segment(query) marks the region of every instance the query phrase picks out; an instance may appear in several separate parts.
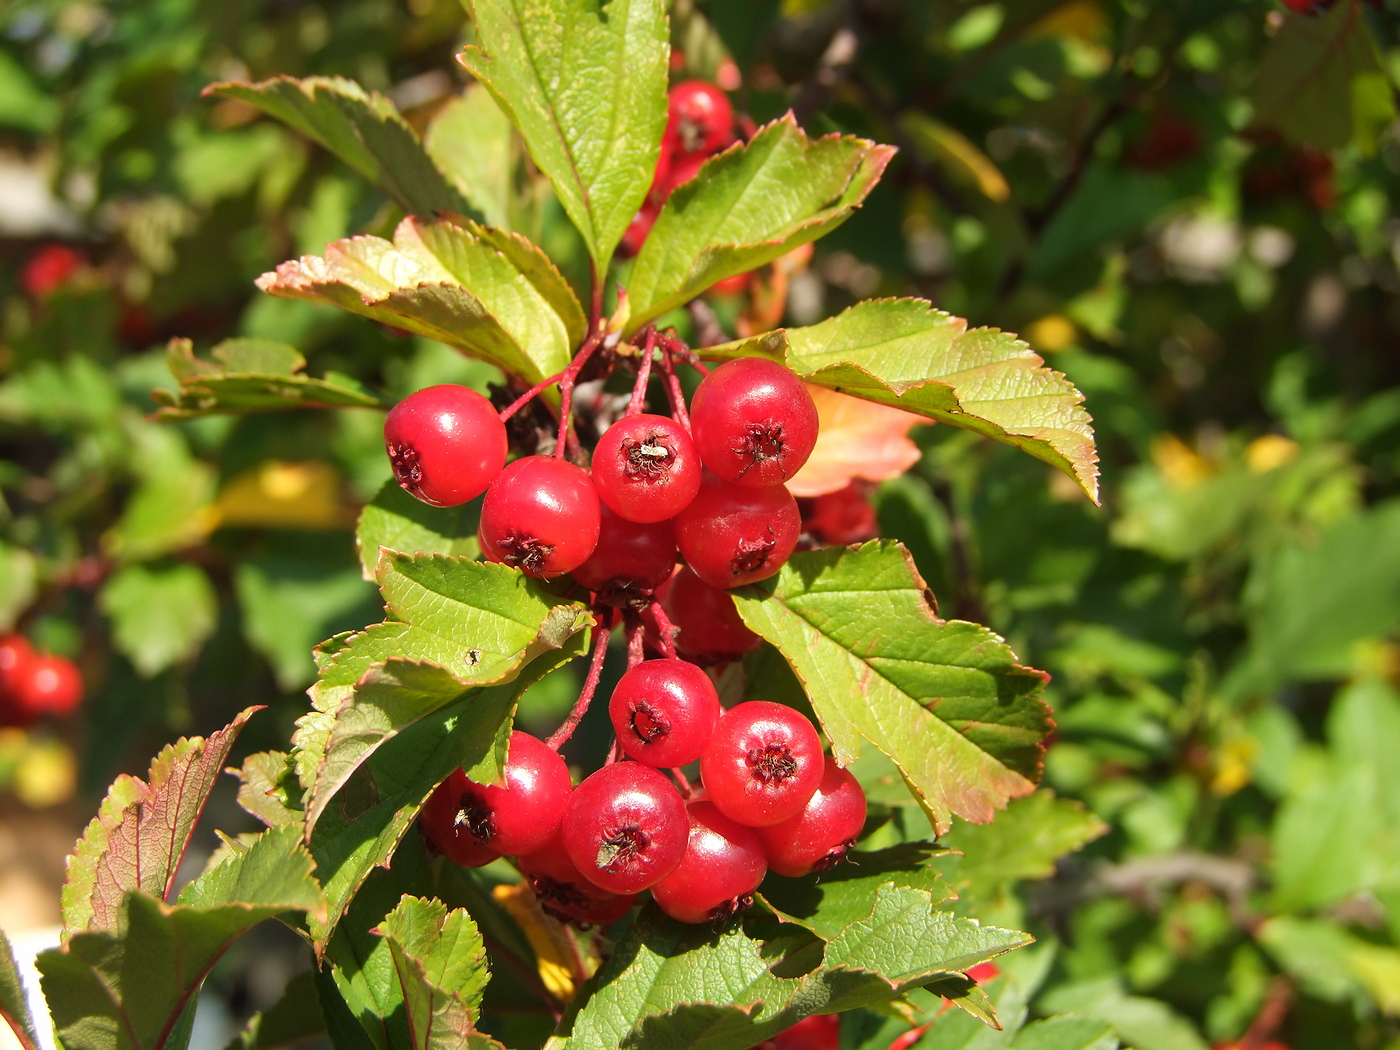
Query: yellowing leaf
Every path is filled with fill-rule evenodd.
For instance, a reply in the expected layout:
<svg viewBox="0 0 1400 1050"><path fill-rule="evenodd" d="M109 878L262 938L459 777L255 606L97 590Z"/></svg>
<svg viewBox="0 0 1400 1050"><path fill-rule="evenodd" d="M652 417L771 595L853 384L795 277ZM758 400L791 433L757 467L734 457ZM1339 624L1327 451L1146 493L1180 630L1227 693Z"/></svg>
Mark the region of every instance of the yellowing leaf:
<svg viewBox="0 0 1400 1050"><path fill-rule="evenodd" d="M580 953L567 927L544 912L535 893L527 882L512 885L498 884L492 891L493 899L507 911L524 932L537 958L539 976L546 989L563 1003L572 1000L578 984L570 961Z"/></svg>
<svg viewBox="0 0 1400 1050"><path fill-rule="evenodd" d="M817 407L820 427L817 443L807 462L786 485L795 496L809 497L837 491L856 479L878 482L902 474L918 461L921 451L907 435L911 426L927 422L916 415L810 384L805 384Z"/></svg>
<svg viewBox="0 0 1400 1050"><path fill-rule="evenodd" d="M950 126L924 113L908 112L901 119L901 124L916 150L928 161L942 168L957 181L974 186L989 199L1002 203L1010 198L1010 186L995 164L972 141Z"/></svg>

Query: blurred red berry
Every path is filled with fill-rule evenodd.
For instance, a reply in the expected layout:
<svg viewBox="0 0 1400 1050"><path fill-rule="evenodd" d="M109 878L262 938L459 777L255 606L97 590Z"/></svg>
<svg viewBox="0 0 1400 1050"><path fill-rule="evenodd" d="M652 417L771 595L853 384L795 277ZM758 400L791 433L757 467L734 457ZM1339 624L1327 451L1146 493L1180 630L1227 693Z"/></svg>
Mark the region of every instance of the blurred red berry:
<svg viewBox="0 0 1400 1050"><path fill-rule="evenodd" d="M21 274L21 288L34 299L47 297L57 290L82 266L86 264L85 255L63 244L50 244L36 251L25 264Z"/></svg>
<svg viewBox="0 0 1400 1050"><path fill-rule="evenodd" d="M73 662L63 657L51 654L35 654L30 659L20 662L12 680L13 686L9 692L6 706L9 717L5 720L17 725L30 725L45 717L64 718L72 714L81 702L84 688L81 674Z"/></svg>

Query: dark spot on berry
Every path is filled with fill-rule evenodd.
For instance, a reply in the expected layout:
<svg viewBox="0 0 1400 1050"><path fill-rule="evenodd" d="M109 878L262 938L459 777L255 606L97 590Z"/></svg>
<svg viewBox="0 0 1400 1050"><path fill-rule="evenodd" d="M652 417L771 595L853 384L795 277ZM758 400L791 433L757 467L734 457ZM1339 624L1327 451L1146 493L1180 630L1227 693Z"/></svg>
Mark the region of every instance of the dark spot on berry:
<svg viewBox="0 0 1400 1050"><path fill-rule="evenodd" d="M813 865L812 871L823 871L843 861L848 853L856 844L856 840L853 838L839 844L833 848Z"/></svg>
<svg viewBox="0 0 1400 1050"><path fill-rule="evenodd" d="M387 450L397 483L412 494L416 491L422 481L422 470L417 452L412 446L397 443L388 446Z"/></svg>
<svg viewBox="0 0 1400 1050"><path fill-rule="evenodd" d="M746 761L754 776L761 784L780 783L794 777L797 772L797 763L786 743L774 742L760 747L751 749L747 752Z"/></svg>
<svg viewBox="0 0 1400 1050"><path fill-rule="evenodd" d="M648 702L643 700L634 704L629 723L630 727L640 741L647 743L667 735L672 730L669 721Z"/></svg>
<svg viewBox="0 0 1400 1050"><path fill-rule="evenodd" d="M722 902L711 910L707 916L708 921L715 924L720 924L726 921L739 911L752 907L755 899L750 893Z"/></svg>
<svg viewBox="0 0 1400 1050"><path fill-rule="evenodd" d="M471 793L464 793L460 799L458 811L454 819L454 824L459 827L464 827L473 838L484 844L489 844L496 834L496 829L491 811L479 797Z"/></svg>
<svg viewBox="0 0 1400 1050"><path fill-rule="evenodd" d="M594 862L600 870L609 871L627 867L643 853L650 843L650 835L634 825L616 828L600 845Z"/></svg>
<svg viewBox="0 0 1400 1050"><path fill-rule="evenodd" d="M774 531L770 525L767 538L762 540L741 539L736 546L736 553L729 563L731 573L736 576L761 569L776 546Z"/></svg>
<svg viewBox="0 0 1400 1050"><path fill-rule="evenodd" d="M739 476L743 476L753 467L762 462L772 459L781 459L786 448L783 433L783 426L780 422L767 420L749 423L739 446L730 449L746 461L745 465ZM780 470L785 478L787 473L780 465Z"/></svg>
<svg viewBox="0 0 1400 1050"><path fill-rule="evenodd" d="M629 480L656 481L669 477L675 454L673 443L667 435L659 432L652 432L639 439L623 441L622 454L625 461L624 472Z"/></svg>
<svg viewBox="0 0 1400 1050"><path fill-rule="evenodd" d="M544 574L546 561L554 549L553 545L545 544L533 537L512 534L498 541L498 547L503 551L502 560L507 565L519 568L529 574L539 576Z"/></svg>
<svg viewBox="0 0 1400 1050"><path fill-rule="evenodd" d="M543 904L579 908L587 907L591 899L570 883L562 883L545 874L531 877L532 887Z"/></svg>

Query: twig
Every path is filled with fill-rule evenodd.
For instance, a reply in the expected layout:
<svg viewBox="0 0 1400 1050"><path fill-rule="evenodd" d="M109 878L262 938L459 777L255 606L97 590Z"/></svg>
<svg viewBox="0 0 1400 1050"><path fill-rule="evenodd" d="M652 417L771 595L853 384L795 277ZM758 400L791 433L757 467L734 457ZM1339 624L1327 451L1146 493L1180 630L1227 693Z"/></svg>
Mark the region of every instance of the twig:
<svg viewBox="0 0 1400 1050"><path fill-rule="evenodd" d="M571 423L573 390L577 377L588 360L603 342L601 336L595 333L587 339L559 380L561 399L559 434L554 454L557 458L564 458L568 443Z"/></svg>
<svg viewBox="0 0 1400 1050"><path fill-rule="evenodd" d="M594 642L594 648L589 670L579 697L565 722L545 742L550 749L557 751L570 737L589 707L597 688L600 679L611 630L606 618L598 627Z"/></svg>
<svg viewBox="0 0 1400 1050"><path fill-rule="evenodd" d="M542 381L523 394L508 406L499 412L499 417L503 423L508 420L534 398L550 386L560 381L565 376L567 369Z"/></svg>
<svg viewBox="0 0 1400 1050"><path fill-rule="evenodd" d="M854 64L860 48L860 37L858 30L859 5L848 0L846 22L835 32L824 51L814 75L806 80L792 106L793 116L804 126L810 117L823 107L835 89L848 75Z"/></svg>

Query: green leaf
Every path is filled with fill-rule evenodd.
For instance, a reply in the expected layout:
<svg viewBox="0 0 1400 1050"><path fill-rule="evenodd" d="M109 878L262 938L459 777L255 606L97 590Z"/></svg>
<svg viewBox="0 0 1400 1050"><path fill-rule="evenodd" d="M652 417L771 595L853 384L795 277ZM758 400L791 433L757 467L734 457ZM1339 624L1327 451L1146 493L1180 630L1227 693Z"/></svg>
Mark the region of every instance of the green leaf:
<svg viewBox="0 0 1400 1050"><path fill-rule="evenodd" d="M33 601L37 592L38 576L38 561L29 550L0 542L0 632L11 631L17 618Z"/></svg>
<svg viewBox="0 0 1400 1050"><path fill-rule="evenodd" d="M374 931L387 939L403 997L414 1047L418 1050L454 1050L470 1042L488 975L484 943L471 917L461 908L450 912L442 902L405 895L400 903Z"/></svg>
<svg viewBox="0 0 1400 1050"><path fill-rule="evenodd" d="M230 770L240 782L237 799L241 807L269 827L303 823L304 816L300 804L301 791L295 775L295 769L286 753L277 751L250 754L240 769Z"/></svg>
<svg viewBox="0 0 1400 1050"><path fill-rule="evenodd" d="M1159 1000L1125 994L1115 978L1110 978L1058 986L1043 994L1037 1001L1038 1008L1049 1011L1075 1013L1103 1021L1113 1026L1126 1044L1139 1050L1208 1050L1205 1044L1190 1021Z"/></svg>
<svg viewBox="0 0 1400 1050"><path fill-rule="evenodd" d="M183 1046L194 1000L210 968L233 941L261 920L289 913L322 913L325 905L312 873L312 862L293 827L266 831L247 851L231 857L187 886L173 906L140 891L132 889L122 897L111 928L72 934L63 948L42 953L38 959L42 985L61 1044L70 1050L160 1050Z"/></svg>
<svg viewBox="0 0 1400 1050"><path fill-rule="evenodd" d="M435 507L416 499L391 480L384 485L371 503L363 507L356 530L356 542L366 580L373 580L379 563L381 547L407 554L436 554L459 555L475 559L480 552L476 536L480 504L474 500L456 507Z"/></svg>
<svg viewBox="0 0 1400 1050"><path fill-rule="evenodd" d="M1013 1050L1117 1050L1119 1042L1112 1025L1102 1020L1071 1015L1061 1015L1034 1022L1020 1031L1012 1044Z"/></svg>
<svg viewBox="0 0 1400 1050"><path fill-rule="evenodd" d="M600 280L613 252L649 190L667 118L668 30L663 5L645 0L535 0L475 3L476 44L465 49L459 60L488 89L519 130L537 166L547 175L564 209L582 235Z"/></svg>
<svg viewBox="0 0 1400 1050"><path fill-rule="evenodd" d="M1005 642L986 628L965 622L940 620L906 550L895 542L875 541L858 548L835 548L794 555L774 579L732 592L744 623L780 650L803 684L840 763L848 764L857 758L864 738L894 762L940 834L948 829L952 814L983 824L1011 798L1029 794L1039 776L1044 737L1051 727L1048 708L1038 695L1046 674L1020 665Z"/></svg>
<svg viewBox="0 0 1400 1050"><path fill-rule="evenodd" d="M0 930L0 1016L10 1027L23 1050L37 1050L41 1046L29 1007L29 1000L8 937Z"/></svg>
<svg viewBox="0 0 1400 1050"><path fill-rule="evenodd" d="M382 400L349 377L332 373L320 380L301 374L306 363L301 354L289 345L266 340L236 339L221 341L211 352L212 361L196 357L190 339L171 339L167 354L167 365L180 385L178 393L158 388L152 394L162 405L155 414L158 419L183 419L218 414L232 414L293 408L382 407Z"/></svg>
<svg viewBox="0 0 1400 1050"><path fill-rule="evenodd" d="M435 164L482 215L487 225L507 229L518 229L511 219L518 161L515 136L509 119L484 87L470 84L462 94L452 99L435 115L425 134L424 145Z"/></svg>
<svg viewBox="0 0 1400 1050"><path fill-rule="evenodd" d="M331 305L444 342L534 384L565 369L588 324L572 290L548 258L525 238L462 218L431 220L408 217L397 227L393 243L371 235L354 237L329 244L323 256L306 256L283 264L256 280L259 288L274 295Z"/></svg>
<svg viewBox="0 0 1400 1050"><path fill-rule="evenodd" d="M931 859L946 855L946 851L937 851L926 843L908 843L888 849L872 852L851 851L848 862L803 878L785 878L770 872L764 880L759 898L783 920L797 923L822 937L833 937L848 925L870 914L877 894L883 886L912 887L926 891L939 904L953 896L952 889L928 863Z"/></svg>
<svg viewBox="0 0 1400 1050"><path fill-rule="evenodd" d="M1019 448L1068 473L1097 502L1097 457L1090 417L1082 406L1083 397L1063 375L1045 367L1041 358L1015 336L991 328L968 329L966 321L937 310L922 299L890 299L861 302L833 318L811 327L781 330L704 350L705 358L764 356L784 363L809 382L968 429Z"/></svg>
<svg viewBox="0 0 1400 1050"><path fill-rule="evenodd" d="M1275 127L1292 142L1327 150L1342 148L1357 137L1373 146L1377 127L1385 127L1394 120L1395 108L1382 60L1369 30L1362 4L1347 0L1316 16L1286 16L1282 26L1270 41L1259 65L1252 98L1258 123ZM1380 93L1368 90L1368 82L1378 78L1386 89Z"/></svg>
<svg viewBox="0 0 1400 1050"><path fill-rule="evenodd" d="M134 564L119 570L106 581L97 596L98 606L111 621L115 647L128 657L141 676L148 677L193 658L215 629L219 603L212 584L201 569L185 562L163 565Z"/></svg>
<svg viewBox="0 0 1400 1050"><path fill-rule="evenodd" d="M324 945L357 889L376 866L386 864L432 790L455 768L462 767L475 781L492 782L501 775L513 712L524 689L559 665L583 653L585 634L572 634L561 647L538 656L508 683L470 690L447 705L417 719L373 752L320 816L309 841L330 907L326 925L311 928L318 945Z"/></svg>
<svg viewBox="0 0 1400 1050"><path fill-rule="evenodd" d="M325 1036L328 1029L319 1005L315 984L315 970L307 970L292 976L288 981L281 997L270 1007L253 1015L238 1035L226 1046L224 1050L267 1050Z"/></svg>
<svg viewBox="0 0 1400 1050"><path fill-rule="evenodd" d="M1284 970L1294 977L1308 994L1325 1000L1342 1001L1359 991L1369 995L1383 1012L1393 1014L1400 1009L1400 949L1372 943L1354 935L1336 922L1283 915L1268 920L1259 928L1259 940Z"/></svg>
<svg viewBox="0 0 1400 1050"><path fill-rule="evenodd" d="M61 899L65 931L70 938L83 930L116 928L127 891L139 889L159 901L167 897L195 824L236 737L257 708L247 708L226 727L207 737L183 738L162 750L152 761L147 781L125 774L117 778L70 856Z"/></svg>
<svg viewBox="0 0 1400 1050"><path fill-rule="evenodd" d="M388 99L376 92L368 92L352 81L336 77L312 77L299 80L283 76L257 83L227 82L210 85L204 92L246 102L296 129L329 150L410 213L429 216L443 210L466 211L468 204L431 161L417 136Z"/></svg>
<svg viewBox="0 0 1400 1050"><path fill-rule="evenodd" d="M628 286L629 328L633 329L694 298L718 280L754 269L799 246L818 239L846 220L874 188L895 149L852 136L832 135L809 141L791 113L761 129L747 145L733 147L707 162L696 179L676 189L667 200L633 267Z"/></svg>

